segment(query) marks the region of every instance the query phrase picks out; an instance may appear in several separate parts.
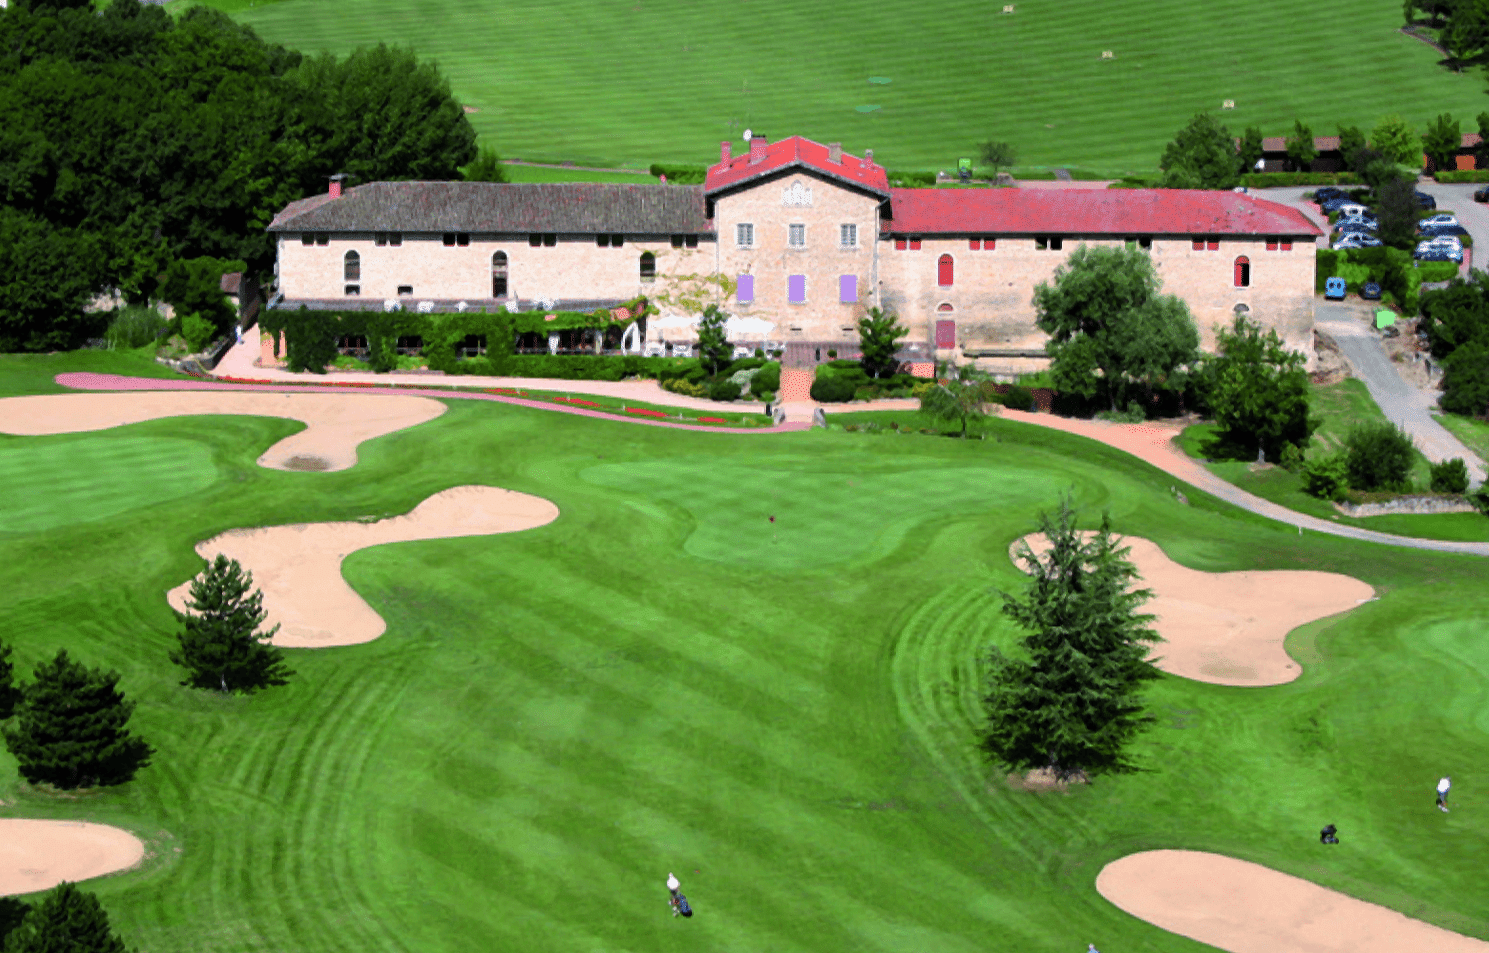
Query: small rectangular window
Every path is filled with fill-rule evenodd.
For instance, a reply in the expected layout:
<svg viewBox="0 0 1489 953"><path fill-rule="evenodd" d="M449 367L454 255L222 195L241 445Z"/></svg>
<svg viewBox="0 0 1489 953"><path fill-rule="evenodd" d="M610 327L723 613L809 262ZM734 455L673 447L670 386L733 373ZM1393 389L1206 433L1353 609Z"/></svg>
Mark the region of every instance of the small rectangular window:
<svg viewBox="0 0 1489 953"><path fill-rule="evenodd" d="M623 247L625 243L625 236L622 234L616 234L611 236L611 247Z"/></svg>
<svg viewBox="0 0 1489 953"><path fill-rule="evenodd" d="M1194 238L1192 241L1192 250L1204 250L1204 240L1201 238Z"/></svg>
<svg viewBox="0 0 1489 953"><path fill-rule="evenodd" d="M456 233L445 233L442 237L443 245L447 247L454 247L456 244Z"/></svg>
<svg viewBox="0 0 1489 953"><path fill-rule="evenodd" d="M842 224L840 227L840 246L846 248L853 248L857 246L857 228L856 224Z"/></svg>
<svg viewBox="0 0 1489 953"><path fill-rule="evenodd" d="M329 237L329 233L316 233L316 244L319 246L324 246L328 245Z"/></svg>
<svg viewBox="0 0 1489 953"><path fill-rule="evenodd" d="M1049 246L1051 250L1062 250L1063 246L1063 238L1057 237L1053 237L1049 239Z"/></svg>
<svg viewBox="0 0 1489 953"><path fill-rule="evenodd" d="M1219 242L1218 238L1211 238L1207 240L1206 247L1208 251L1215 251L1219 249Z"/></svg>
<svg viewBox="0 0 1489 953"><path fill-rule="evenodd" d="M1143 249L1151 249L1152 241L1151 237L1145 236L1139 237L1139 247Z"/></svg>
<svg viewBox="0 0 1489 953"><path fill-rule="evenodd" d="M1266 240L1266 250L1271 251L1276 251L1278 248L1278 240L1274 237L1268 237Z"/></svg>
<svg viewBox="0 0 1489 953"><path fill-rule="evenodd" d="M398 232L389 233L389 244L392 246L401 246L403 239L403 234Z"/></svg>
<svg viewBox="0 0 1489 953"><path fill-rule="evenodd" d="M794 304L802 304L806 302L806 275L788 275L788 302Z"/></svg>
<svg viewBox="0 0 1489 953"><path fill-rule="evenodd" d="M610 236L606 234L599 234L595 235L597 247L608 247L610 243Z"/></svg>
<svg viewBox="0 0 1489 953"><path fill-rule="evenodd" d="M1044 237L1035 237L1035 246L1036 250L1047 250L1049 246L1049 240Z"/></svg>
<svg viewBox="0 0 1489 953"><path fill-rule="evenodd" d="M686 235L684 239L685 247L690 248L698 248L698 235Z"/></svg>
<svg viewBox="0 0 1489 953"><path fill-rule="evenodd" d="M910 250L921 250L922 240L918 238L912 238L909 240Z"/></svg>
<svg viewBox="0 0 1489 953"><path fill-rule="evenodd" d="M1289 240L1283 240L1280 244L1280 251L1291 251L1293 243Z"/></svg>
<svg viewBox="0 0 1489 953"><path fill-rule="evenodd" d="M552 247L556 246L556 234L549 233L542 236L544 247Z"/></svg>
<svg viewBox="0 0 1489 953"><path fill-rule="evenodd" d="M990 251L995 249L996 245L996 240L991 237L983 237L983 250Z"/></svg>
<svg viewBox="0 0 1489 953"><path fill-rule="evenodd" d="M736 226L736 242L737 246L746 248L754 246L754 236L753 225L749 223L738 223Z"/></svg>
<svg viewBox="0 0 1489 953"><path fill-rule="evenodd" d="M754 299L754 276L749 274L740 274L737 280L737 303L752 303Z"/></svg>
<svg viewBox="0 0 1489 953"><path fill-rule="evenodd" d="M981 250L982 240L979 238L974 237L969 239L969 250Z"/></svg>
<svg viewBox="0 0 1489 953"><path fill-rule="evenodd" d="M684 235L671 235L671 243L673 248L682 248L684 244Z"/></svg>
<svg viewBox="0 0 1489 953"><path fill-rule="evenodd" d="M412 286L400 285L397 290L398 296L410 296L413 294L413 290Z"/></svg>
<svg viewBox="0 0 1489 953"><path fill-rule="evenodd" d="M542 243L542 236L539 234L531 234L529 237L529 243L531 247L540 247Z"/></svg>
<svg viewBox="0 0 1489 953"><path fill-rule="evenodd" d="M805 224L790 224L788 227L788 243L790 247L800 248L805 246Z"/></svg>
<svg viewBox="0 0 1489 953"><path fill-rule="evenodd" d="M857 275L843 275L839 277L840 291L840 303L854 303L858 301L857 284Z"/></svg>
<svg viewBox="0 0 1489 953"><path fill-rule="evenodd" d="M356 284L348 284L344 286L344 295L349 296L356 296L360 295L360 286Z"/></svg>
<svg viewBox="0 0 1489 953"><path fill-rule="evenodd" d="M380 246L386 246L388 241L387 233L377 232L374 237L375 239L375 245Z"/></svg>
<svg viewBox="0 0 1489 953"><path fill-rule="evenodd" d="M456 245L464 247L470 245L470 235L467 233L458 233L456 237Z"/></svg>
<svg viewBox="0 0 1489 953"><path fill-rule="evenodd" d="M903 238L898 238L894 240L894 246L895 250L906 250L907 246L907 241Z"/></svg>
<svg viewBox="0 0 1489 953"><path fill-rule="evenodd" d="M303 233L301 237L302 244L306 246L310 246L314 244L314 239L315 237L313 233Z"/></svg>

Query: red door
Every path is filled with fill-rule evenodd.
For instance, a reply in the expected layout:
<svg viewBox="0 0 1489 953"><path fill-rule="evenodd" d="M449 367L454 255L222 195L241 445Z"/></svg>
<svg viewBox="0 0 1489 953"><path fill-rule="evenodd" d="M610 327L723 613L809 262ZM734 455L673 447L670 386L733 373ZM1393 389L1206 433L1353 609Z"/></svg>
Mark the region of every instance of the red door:
<svg viewBox="0 0 1489 953"><path fill-rule="evenodd" d="M950 349L956 347L955 320L937 320L935 327L935 344L938 349Z"/></svg>

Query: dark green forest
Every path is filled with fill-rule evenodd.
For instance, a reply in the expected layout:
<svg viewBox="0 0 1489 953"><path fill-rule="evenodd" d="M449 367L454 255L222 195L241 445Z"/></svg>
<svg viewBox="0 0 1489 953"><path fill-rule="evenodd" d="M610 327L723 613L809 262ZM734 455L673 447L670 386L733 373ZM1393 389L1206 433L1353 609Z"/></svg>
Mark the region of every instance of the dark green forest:
<svg viewBox="0 0 1489 953"><path fill-rule="evenodd" d="M459 169L476 158L475 134L435 65L395 47L363 48L341 59L327 53L310 58L265 41L217 10L197 6L175 19L158 6L125 0L100 5L73 0L17 0L0 12L0 351L45 351L77 347L107 318L84 312L95 295L113 290L133 304L159 297L166 272L211 274L214 269L184 267L201 259L242 263L264 279L273 271L273 243L264 228L288 202L326 190L329 174L347 173L352 184L377 180L460 178Z"/></svg>

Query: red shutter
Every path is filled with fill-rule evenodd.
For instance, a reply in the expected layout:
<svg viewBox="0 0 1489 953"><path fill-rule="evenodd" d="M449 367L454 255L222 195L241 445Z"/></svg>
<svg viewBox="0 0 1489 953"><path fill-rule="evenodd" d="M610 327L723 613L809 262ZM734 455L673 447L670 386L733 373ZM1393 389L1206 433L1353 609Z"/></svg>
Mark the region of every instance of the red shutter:
<svg viewBox="0 0 1489 953"><path fill-rule="evenodd" d="M920 238L912 238L910 241L910 250L920 250L922 242Z"/></svg>
<svg viewBox="0 0 1489 953"><path fill-rule="evenodd" d="M907 246L907 241L903 238L897 238L894 243L895 250L906 250Z"/></svg>
<svg viewBox="0 0 1489 953"><path fill-rule="evenodd" d="M1282 251L1292 251L1292 242L1287 240L1283 240L1280 245Z"/></svg>
<svg viewBox="0 0 1489 953"><path fill-rule="evenodd" d="M985 238L983 241L983 250L994 250L996 245L996 240L993 238Z"/></svg>
<svg viewBox="0 0 1489 953"><path fill-rule="evenodd" d="M1236 259L1234 265L1234 285L1237 287L1249 287L1250 267L1249 261L1244 255Z"/></svg>
<svg viewBox="0 0 1489 953"><path fill-rule="evenodd" d="M1266 250L1271 251L1277 250L1278 246L1278 240L1275 238L1268 238L1266 242Z"/></svg>
<svg viewBox="0 0 1489 953"><path fill-rule="evenodd" d="M1207 242L1207 250L1214 251L1219 249L1219 243L1218 239L1212 239Z"/></svg>
<svg viewBox="0 0 1489 953"><path fill-rule="evenodd" d="M1192 250L1204 250L1204 240L1196 237L1192 242Z"/></svg>
<svg viewBox="0 0 1489 953"><path fill-rule="evenodd" d="M953 258L949 255L941 255L938 261L938 285L942 287L949 287L953 285L954 269Z"/></svg>
<svg viewBox="0 0 1489 953"><path fill-rule="evenodd" d="M969 241L969 250L980 250L981 246L981 240L978 238L971 238Z"/></svg>

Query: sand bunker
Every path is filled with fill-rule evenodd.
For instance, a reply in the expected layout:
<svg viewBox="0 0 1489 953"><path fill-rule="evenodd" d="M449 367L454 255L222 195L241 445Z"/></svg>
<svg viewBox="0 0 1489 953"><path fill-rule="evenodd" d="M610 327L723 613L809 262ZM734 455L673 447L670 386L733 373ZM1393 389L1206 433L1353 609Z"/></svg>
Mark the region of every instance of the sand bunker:
<svg viewBox="0 0 1489 953"><path fill-rule="evenodd" d="M0 896L20 895L49 889L64 881L76 882L131 868L142 862L145 852L144 843L123 829L94 823L0 818Z"/></svg>
<svg viewBox="0 0 1489 953"><path fill-rule="evenodd" d="M462 486L443 491L424 500L408 514L373 522L328 522L233 530L198 544L195 551L210 561L220 552L238 561L253 577L254 587L263 591L267 626L282 625L272 644L285 647L309 648L356 644L375 640L387 628L382 618L345 582L340 564L349 553L367 547L407 541L516 532L544 525L559 517L556 505L536 496L485 486ZM178 611L185 612L190 590L190 580L167 593L168 602Z"/></svg>
<svg viewBox="0 0 1489 953"><path fill-rule="evenodd" d="M1237 686L1278 685L1298 678L1302 668L1287 655L1283 646L1286 635L1300 625L1354 608L1375 596L1372 587L1350 576L1316 571L1240 571L1208 574L1173 563L1152 541L1130 537L1122 539L1142 577L1141 587L1153 590L1153 598L1142 609L1157 616L1154 628L1166 641L1153 648L1158 667L1173 674L1210 683ZM1025 541L1040 555L1049 550L1043 535L1033 534L1012 544L1009 555L1014 556Z"/></svg>
<svg viewBox="0 0 1489 953"><path fill-rule="evenodd" d="M170 416L229 414L291 418L305 422L308 428L271 446L257 461L261 466L283 470L330 471L350 469L357 461L356 447L362 442L432 420L447 411L443 403L426 397L388 394L315 394L187 390L43 395L0 399L0 432L18 435L40 435L94 431Z"/></svg>
<svg viewBox="0 0 1489 953"><path fill-rule="evenodd" d="M1260 865L1212 853L1178 850L1157 850L1127 856L1107 865L1097 877L1096 888L1106 899L1128 913L1164 929L1234 953L1401 953L1408 950L1438 953L1489 953L1489 943L1437 927Z"/></svg>

